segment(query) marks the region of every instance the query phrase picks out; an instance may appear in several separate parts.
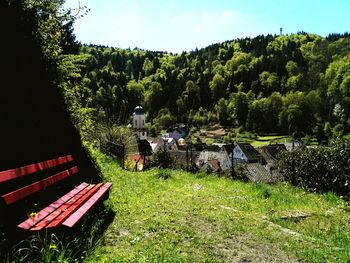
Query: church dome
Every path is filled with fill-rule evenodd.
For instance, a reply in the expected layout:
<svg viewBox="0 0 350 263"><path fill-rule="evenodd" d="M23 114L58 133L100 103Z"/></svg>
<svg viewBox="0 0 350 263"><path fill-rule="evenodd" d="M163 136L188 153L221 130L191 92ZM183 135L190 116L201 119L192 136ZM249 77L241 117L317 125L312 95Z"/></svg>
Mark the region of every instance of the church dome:
<svg viewBox="0 0 350 263"><path fill-rule="evenodd" d="M134 110L134 113L132 114L137 115L144 115L145 113L142 107L141 106L137 106Z"/></svg>

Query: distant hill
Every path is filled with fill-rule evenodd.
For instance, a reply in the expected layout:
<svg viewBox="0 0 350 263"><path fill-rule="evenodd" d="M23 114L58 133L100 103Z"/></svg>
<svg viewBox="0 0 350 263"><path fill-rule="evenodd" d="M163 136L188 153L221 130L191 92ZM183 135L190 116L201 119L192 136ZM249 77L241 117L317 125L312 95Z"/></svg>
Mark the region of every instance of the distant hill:
<svg viewBox="0 0 350 263"><path fill-rule="evenodd" d="M205 125L209 123L217 123L233 126L241 126L248 130L259 132L276 132L291 133L296 130L311 134L320 138L331 135L332 127L335 133L349 132L350 96L350 41L349 34L332 34L325 38L317 35L302 32L297 34L283 36L263 35L252 38L245 38L212 45L202 49L176 54L135 49L121 49L103 46L83 45L80 51L86 55L86 67L84 71L84 78L87 88L86 93L91 99L89 106L97 109L101 118L111 119L120 123L126 123L135 106L139 104L143 105L153 122L158 128L176 122L184 122L196 125Z"/></svg>

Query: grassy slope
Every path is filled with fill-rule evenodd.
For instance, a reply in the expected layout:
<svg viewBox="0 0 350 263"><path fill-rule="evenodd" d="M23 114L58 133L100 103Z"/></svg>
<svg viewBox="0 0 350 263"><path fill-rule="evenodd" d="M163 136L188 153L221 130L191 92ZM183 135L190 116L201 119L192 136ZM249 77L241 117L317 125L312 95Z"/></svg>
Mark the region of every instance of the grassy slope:
<svg viewBox="0 0 350 263"><path fill-rule="evenodd" d="M116 214L115 219L106 232L102 241L87 258L86 262L255 262L291 262L299 260L307 262L348 262L350 258L350 213L344 209L345 202L331 194L321 195L311 194L285 184L272 186L243 183L213 176L200 177L183 172L173 171L165 171L171 174L171 179L157 179L158 169L142 173L123 172L111 159L99 156L99 162L106 178L114 183L109 202ZM280 219L284 216L300 214L300 211L311 215L303 219L299 218Z"/></svg>

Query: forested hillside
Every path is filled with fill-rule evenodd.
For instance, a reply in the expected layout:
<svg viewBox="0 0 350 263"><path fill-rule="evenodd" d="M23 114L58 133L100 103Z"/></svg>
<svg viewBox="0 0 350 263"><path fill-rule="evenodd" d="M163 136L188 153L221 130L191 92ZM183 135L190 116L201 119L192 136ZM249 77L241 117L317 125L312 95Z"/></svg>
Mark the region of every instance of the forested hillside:
<svg viewBox="0 0 350 263"><path fill-rule="evenodd" d="M139 104L143 105L156 127L165 127L174 122L183 122L199 126L214 123L241 128L262 133L270 132L291 133L296 130L321 138L334 132L339 135L348 132L350 128L349 116L350 112L350 41L349 34L333 34L325 38L304 32L287 36L258 36L254 38L239 39L209 46L203 49L177 54L162 52L145 51L140 49L126 50L110 47L87 45L81 47L81 68L83 68L83 82L84 90L80 91L86 108L92 109L96 118L112 120L119 123L127 123L135 106Z"/></svg>

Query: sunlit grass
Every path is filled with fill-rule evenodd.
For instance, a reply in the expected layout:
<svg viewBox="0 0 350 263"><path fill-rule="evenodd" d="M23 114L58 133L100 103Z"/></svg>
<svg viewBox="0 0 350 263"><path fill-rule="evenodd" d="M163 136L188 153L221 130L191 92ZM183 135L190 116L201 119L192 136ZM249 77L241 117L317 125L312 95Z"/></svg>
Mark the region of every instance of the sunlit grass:
<svg viewBox="0 0 350 263"><path fill-rule="evenodd" d="M134 173L121 170L112 160L100 155L98 159L106 179L114 183L108 203L116 213L116 217L105 234L102 243L89 255L88 262L225 262L242 257L267 261L281 259L277 262L289 262L295 260L302 260L308 262L346 262L350 260L350 214L346 210L344 201L332 194L320 195L308 193L284 183L275 186L244 183L214 176L195 175L184 172L166 170L166 176L160 176L159 170L152 170L145 172ZM259 248L267 251L257 254ZM298 218L299 214L307 216Z"/></svg>

